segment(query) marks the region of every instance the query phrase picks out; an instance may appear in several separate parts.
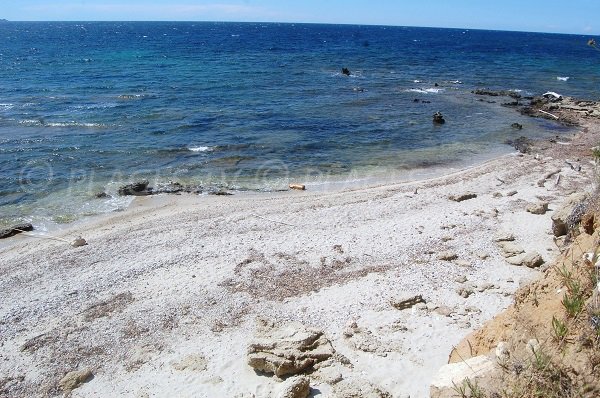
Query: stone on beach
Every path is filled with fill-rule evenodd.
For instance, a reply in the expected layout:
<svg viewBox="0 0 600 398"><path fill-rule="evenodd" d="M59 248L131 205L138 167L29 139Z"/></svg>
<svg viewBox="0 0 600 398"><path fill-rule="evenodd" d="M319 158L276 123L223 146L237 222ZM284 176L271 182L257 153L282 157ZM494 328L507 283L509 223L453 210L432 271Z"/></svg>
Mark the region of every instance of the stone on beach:
<svg viewBox="0 0 600 398"><path fill-rule="evenodd" d="M498 231L494 237L494 241L497 242L507 242L514 241L515 237L512 233L503 231Z"/></svg>
<svg viewBox="0 0 600 398"><path fill-rule="evenodd" d="M137 182L121 186L118 190L118 194L121 196L146 196L151 194L148 189L149 181L147 180L142 180Z"/></svg>
<svg viewBox="0 0 600 398"><path fill-rule="evenodd" d="M499 246L503 253L502 253L504 257L510 257L518 255L525 252L525 250L519 245L513 242L499 242Z"/></svg>
<svg viewBox="0 0 600 398"><path fill-rule="evenodd" d="M476 382L478 378L484 377L494 370L495 366L495 362L487 356L477 356L461 362L448 364L442 367L432 381L430 389L430 398L450 398L456 396L456 388L463 386L463 383L468 379L472 382Z"/></svg>
<svg viewBox="0 0 600 398"><path fill-rule="evenodd" d="M426 302L421 295L414 295L416 296L407 297L396 299L392 299L390 303L395 308L399 310L403 310L408 309L420 303L424 303Z"/></svg>
<svg viewBox="0 0 600 398"><path fill-rule="evenodd" d="M546 202L540 202L542 203L533 204L527 207L527 212L537 215L541 215L545 214L548 210L548 203Z"/></svg>
<svg viewBox="0 0 600 398"><path fill-rule="evenodd" d="M0 239L3 239L8 238L21 233L24 232L29 232L34 230L34 228L32 224L28 223L23 223L25 224L18 224L8 228L0 230Z"/></svg>
<svg viewBox="0 0 600 398"><path fill-rule="evenodd" d="M450 261L454 260L458 258L458 255L455 253L450 251L446 251L438 254L437 259L443 261Z"/></svg>
<svg viewBox="0 0 600 398"><path fill-rule="evenodd" d="M73 371L66 374L59 382L59 386L64 393L69 393L73 390L79 387L83 384L90 380L93 376L92 372L88 368L83 370Z"/></svg>
<svg viewBox="0 0 600 398"><path fill-rule="evenodd" d="M276 324L275 322L264 319L259 319L255 337L251 342L248 349L248 364L257 371L275 374L278 377L298 374L310 368L314 365L331 357L335 352L329 340L325 338L321 330L306 327L299 323Z"/></svg>
<svg viewBox="0 0 600 398"><path fill-rule="evenodd" d="M460 202L467 200L472 199L477 197L477 194L472 192L466 192L466 193L450 195L449 199L453 201Z"/></svg>
<svg viewBox="0 0 600 398"><path fill-rule="evenodd" d="M551 218L552 220L552 229L554 236L559 237L567 234L573 226L568 224L573 224L577 217L572 216L576 207L585 201L587 195L584 193L575 193L570 196L554 213Z"/></svg>
<svg viewBox="0 0 600 398"><path fill-rule="evenodd" d="M279 393L276 398L306 398L310 393L310 381L307 377L303 376L299 376L297 377L293 377L288 379L281 385Z"/></svg>

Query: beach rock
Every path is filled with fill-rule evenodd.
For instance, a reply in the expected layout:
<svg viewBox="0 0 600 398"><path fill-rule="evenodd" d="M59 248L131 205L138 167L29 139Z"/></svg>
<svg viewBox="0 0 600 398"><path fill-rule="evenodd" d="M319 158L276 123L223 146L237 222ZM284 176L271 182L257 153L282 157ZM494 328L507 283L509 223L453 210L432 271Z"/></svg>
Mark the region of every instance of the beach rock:
<svg viewBox="0 0 600 398"><path fill-rule="evenodd" d="M73 371L66 374L58 383L61 390L66 393L69 393L73 390L79 387L83 384L90 380L93 376L92 372L88 368L83 370Z"/></svg>
<svg viewBox="0 0 600 398"><path fill-rule="evenodd" d="M464 276L456 277L454 281L458 283L463 283L467 282L468 278L467 277L463 275Z"/></svg>
<svg viewBox="0 0 600 398"><path fill-rule="evenodd" d="M544 261L540 254L536 252L532 252L523 257L522 265L523 265L529 268L536 268L541 266L544 262Z"/></svg>
<svg viewBox="0 0 600 398"><path fill-rule="evenodd" d="M457 396L457 387L462 387L464 382L468 379L474 383L493 372L495 368L495 361L486 356L478 356L459 362L448 364L442 367L433 379L430 388L430 398L449 398Z"/></svg>
<svg viewBox="0 0 600 398"><path fill-rule="evenodd" d="M434 312L442 316L446 317L450 317L454 311L451 307L444 305L442 305L434 310Z"/></svg>
<svg viewBox="0 0 600 398"><path fill-rule="evenodd" d="M508 343L502 341L501 340L496 347L495 351L495 355L498 361L503 362L507 362L510 357L510 352L508 348Z"/></svg>
<svg viewBox="0 0 600 398"><path fill-rule="evenodd" d="M458 255L455 253L449 251L445 251L438 254L437 259L443 261L450 261L454 260L458 258Z"/></svg>
<svg viewBox="0 0 600 398"><path fill-rule="evenodd" d="M303 184L299 184L293 183L294 184L289 184L289 188L295 190L305 190L306 188L307 187Z"/></svg>
<svg viewBox="0 0 600 398"><path fill-rule="evenodd" d="M118 194L121 196L143 196L150 195L151 191L148 189L149 181L147 180L143 180L134 183L121 186L118 190Z"/></svg>
<svg viewBox="0 0 600 398"><path fill-rule="evenodd" d="M494 242L505 242L514 241L515 239L514 235L511 233L503 231L498 231L494 237Z"/></svg>
<svg viewBox="0 0 600 398"><path fill-rule="evenodd" d="M84 246L88 244L86 240L85 239L81 237L78 237L72 241L71 244L72 247L79 247Z"/></svg>
<svg viewBox="0 0 600 398"><path fill-rule="evenodd" d="M460 202L471 199L478 197L476 196L478 195L472 192L466 192L466 193L450 195L449 199L453 201Z"/></svg>
<svg viewBox="0 0 600 398"><path fill-rule="evenodd" d="M390 303L393 307L399 310L403 310L408 309L420 303L426 303L426 302L421 295L417 295L398 299L392 299Z"/></svg>
<svg viewBox="0 0 600 398"><path fill-rule="evenodd" d="M517 194L518 192L515 190L511 191L510 191L506 193L506 196L511 197Z"/></svg>
<svg viewBox="0 0 600 398"><path fill-rule="evenodd" d="M532 141L526 137L522 136L514 140L507 140L506 139L505 144L513 146L515 149L521 153L526 154L530 152L533 141Z"/></svg>
<svg viewBox="0 0 600 398"><path fill-rule="evenodd" d="M184 191L184 187L181 183L177 182L169 182L165 184L158 184L156 188L152 190L151 194L176 194L181 192Z"/></svg>
<svg viewBox="0 0 600 398"><path fill-rule="evenodd" d="M499 246L503 253L504 258L505 257L511 257L525 252L523 248L519 245L515 243L511 242L499 242Z"/></svg>
<svg viewBox="0 0 600 398"><path fill-rule="evenodd" d="M332 397L347 398L392 398L391 394L379 387L372 384L365 380L343 380L332 388Z"/></svg>
<svg viewBox="0 0 600 398"><path fill-rule="evenodd" d="M516 255L509 257L506 258L506 260L509 264L517 266L522 266L525 256L524 252L523 254Z"/></svg>
<svg viewBox="0 0 600 398"><path fill-rule="evenodd" d="M465 298L465 299L472 295L474 292L473 288L469 286L464 286L456 289L457 294L463 298Z"/></svg>
<svg viewBox="0 0 600 398"><path fill-rule="evenodd" d="M0 239L3 239L8 238L21 233L24 232L29 232L34 230L34 228L32 224L28 223L23 223L25 224L18 224L8 228L0 230Z"/></svg>
<svg viewBox="0 0 600 398"><path fill-rule="evenodd" d="M555 211L551 218L552 220L552 229L554 236L558 237L566 235L569 230L574 227L574 224L578 223L583 213L578 217L578 211L575 211L577 207L581 207L587 197L586 193L576 193L569 196L567 200L557 209Z"/></svg>
<svg viewBox="0 0 600 398"><path fill-rule="evenodd" d="M310 381L307 377L301 376L289 378L281 385L279 393L276 398L306 398L310 393Z"/></svg>
<svg viewBox="0 0 600 398"><path fill-rule="evenodd" d="M441 112L437 111L439 112L434 113L433 118L433 123L436 124L444 124L445 122L444 116L443 116Z"/></svg>
<svg viewBox="0 0 600 398"><path fill-rule="evenodd" d="M298 374L310 368L314 365L331 357L335 352L329 340L323 336L323 331L305 326L297 322L292 323L280 324L264 319L259 319L255 337L251 342L248 349L248 364L257 371L275 374L278 377Z"/></svg>
<svg viewBox="0 0 600 398"><path fill-rule="evenodd" d="M548 203L546 202L540 202L542 203L533 204L527 207L527 212L537 215L541 215L545 214L548 210Z"/></svg>
<svg viewBox="0 0 600 398"><path fill-rule="evenodd" d="M109 198L112 196L105 192L98 192L94 194L94 197L99 199L104 198Z"/></svg>

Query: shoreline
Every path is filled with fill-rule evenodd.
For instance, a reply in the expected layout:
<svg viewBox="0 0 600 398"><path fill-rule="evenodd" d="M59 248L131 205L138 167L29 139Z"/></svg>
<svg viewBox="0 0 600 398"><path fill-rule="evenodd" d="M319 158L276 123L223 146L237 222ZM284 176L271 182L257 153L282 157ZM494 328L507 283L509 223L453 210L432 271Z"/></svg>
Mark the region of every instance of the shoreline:
<svg viewBox="0 0 600 398"><path fill-rule="evenodd" d="M498 231L511 233L527 253L538 252L549 265L560 251L549 234L550 216L569 193L591 187L596 168L582 157L600 137L600 124L592 121L584 123L568 145L545 141L532 144L531 154L510 154L461 171L432 179L329 193L291 192L253 196L172 196L140 198L125 212L109 214L61 233L60 237L84 236L89 245L73 249L67 243L16 236L12 246L0 248L0 289L5 297L0 308L0 333L3 337L0 372L5 375L0 388L8 397L28 395L59 396L59 382L67 372L88 369L94 377L71 393L73 397L106 396L193 396L272 397L282 387L282 380L256 372L248 365L247 350L258 331L256 318L265 318L285 325L292 321L321 330L338 354L308 374L314 396L368 395L368 391L388 391L392 397L426 396L432 378L447 361L453 346L510 305L517 287L540 275L539 270L509 265L493 240ZM425 302L403 310L392 304L420 294ZM526 211L527 206L548 201L550 210L541 216ZM449 199L450 195L476 194L473 198L458 202ZM545 177L559 169L560 180ZM564 161L581 166L579 171Z"/></svg>

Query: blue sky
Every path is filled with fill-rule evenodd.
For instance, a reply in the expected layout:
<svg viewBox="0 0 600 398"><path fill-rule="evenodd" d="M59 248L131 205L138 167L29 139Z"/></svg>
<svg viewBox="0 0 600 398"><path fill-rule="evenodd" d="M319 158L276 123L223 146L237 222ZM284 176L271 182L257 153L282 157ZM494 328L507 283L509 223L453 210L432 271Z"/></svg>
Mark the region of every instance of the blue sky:
<svg viewBox="0 0 600 398"><path fill-rule="evenodd" d="M590 34L600 34L600 0L375 0L131 0L1 0L0 17L13 20L132 20L239 21L342 23L472 28Z"/></svg>

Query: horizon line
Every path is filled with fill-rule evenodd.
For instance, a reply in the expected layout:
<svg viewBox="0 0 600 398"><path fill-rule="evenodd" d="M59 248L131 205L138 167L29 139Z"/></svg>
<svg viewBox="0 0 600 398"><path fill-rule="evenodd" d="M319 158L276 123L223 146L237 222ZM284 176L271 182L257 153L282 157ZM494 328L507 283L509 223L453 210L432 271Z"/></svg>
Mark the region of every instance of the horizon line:
<svg viewBox="0 0 600 398"><path fill-rule="evenodd" d="M407 28L439 29L460 30L488 31L493 32L530 33L582 36L589 37L599 37L600 33L572 33L545 31L506 29L478 28L461 27L439 26L398 25L389 24L341 22L336 23L332 22L314 22L270 21L245 21L223 20L127 20L78 20L74 19L64 20L18 20L0 19L4 23L10 22L21 23L52 23L50 22L65 23L69 22L76 23L99 23L103 22L112 23L122 22L127 23L142 23L146 22L153 23L227 23L250 24L287 24L291 25L295 24L316 25L347 26L363 26L384 27Z"/></svg>

